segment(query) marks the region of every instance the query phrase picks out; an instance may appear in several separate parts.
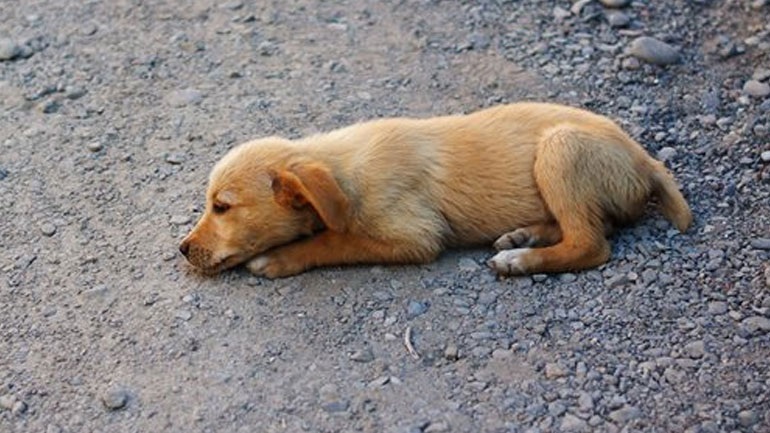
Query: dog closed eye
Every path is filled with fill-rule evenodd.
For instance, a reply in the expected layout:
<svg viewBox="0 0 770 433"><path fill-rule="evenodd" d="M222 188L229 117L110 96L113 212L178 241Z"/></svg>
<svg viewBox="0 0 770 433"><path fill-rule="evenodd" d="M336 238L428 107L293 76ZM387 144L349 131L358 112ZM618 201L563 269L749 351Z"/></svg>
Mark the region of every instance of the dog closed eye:
<svg viewBox="0 0 770 433"><path fill-rule="evenodd" d="M219 214L220 215L225 213L226 211L230 209L230 205L225 203L215 202L212 206L212 210L215 214Z"/></svg>

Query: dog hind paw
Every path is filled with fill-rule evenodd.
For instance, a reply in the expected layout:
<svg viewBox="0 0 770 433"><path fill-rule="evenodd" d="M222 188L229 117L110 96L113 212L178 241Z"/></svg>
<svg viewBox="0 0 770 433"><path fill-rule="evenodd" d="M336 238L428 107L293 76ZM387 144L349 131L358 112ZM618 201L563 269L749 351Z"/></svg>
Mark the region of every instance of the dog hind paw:
<svg viewBox="0 0 770 433"><path fill-rule="evenodd" d="M527 270L524 261L524 257L532 250L529 248L519 248L515 249L510 249L501 251L487 261L488 265L499 274L508 275L519 275L526 274Z"/></svg>
<svg viewBox="0 0 770 433"><path fill-rule="evenodd" d="M505 233L496 240L493 245L497 251L510 250L514 248L527 247L532 246L536 240L527 228L520 228L511 232Z"/></svg>

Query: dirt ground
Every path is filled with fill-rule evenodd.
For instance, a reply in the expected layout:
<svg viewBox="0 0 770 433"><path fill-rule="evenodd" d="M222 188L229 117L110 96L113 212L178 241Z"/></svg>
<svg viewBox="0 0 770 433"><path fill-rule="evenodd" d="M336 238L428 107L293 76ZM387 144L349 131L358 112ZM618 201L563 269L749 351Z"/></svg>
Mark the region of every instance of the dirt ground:
<svg viewBox="0 0 770 433"><path fill-rule="evenodd" d="M770 96L770 5L765 1L538 1L110 0L0 0L0 432L367 432L378 433L618 431L679 432L770 432ZM293 137L382 116L425 116L460 112L523 99L568 103L609 114L672 169L694 209L696 224L681 236L652 207L642 222L613 236L613 260L598 269L574 274L498 279L484 265L492 250L452 251L429 266L329 268L271 282L235 270L210 279L192 272L175 248L201 213L208 170L231 146L250 138L274 134ZM630 55L634 39L650 35L677 48L680 62L658 67ZM420 358L415 360L402 344L407 328Z"/></svg>

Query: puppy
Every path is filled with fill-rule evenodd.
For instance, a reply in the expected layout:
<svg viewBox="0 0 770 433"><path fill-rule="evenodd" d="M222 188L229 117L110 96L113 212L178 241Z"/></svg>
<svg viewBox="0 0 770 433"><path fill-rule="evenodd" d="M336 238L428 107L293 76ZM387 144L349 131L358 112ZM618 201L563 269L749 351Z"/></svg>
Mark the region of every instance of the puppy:
<svg viewBox="0 0 770 433"><path fill-rule="evenodd" d="M420 119L396 118L371 121L298 140L271 137L245 143L228 152L211 172L204 215L179 247L192 265L212 273L243 263L253 273L271 278L293 275L314 267L360 263L425 263L434 260L444 248L491 244L500 251L487 263L500 274L552 273L596 267L610 258L610 246L606 238L613 228L639 219L650 196L658 198L663 215L683 232L692 222L691 211L669 172L608 118L579 109L545 103L519 103L486 109L472 114Z"/></svg>

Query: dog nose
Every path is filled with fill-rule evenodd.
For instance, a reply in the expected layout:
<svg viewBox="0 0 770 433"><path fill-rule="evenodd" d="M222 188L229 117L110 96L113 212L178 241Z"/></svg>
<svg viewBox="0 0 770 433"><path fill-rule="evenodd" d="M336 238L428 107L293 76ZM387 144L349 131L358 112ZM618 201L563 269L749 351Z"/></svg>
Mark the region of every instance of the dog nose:
<svg viewBox="0 0 770 433"><path fill-rule="evenodd" d="M185 240L180 244L179 249L180 253L186 257L188 256L190 245L189 246L189 241Z"/></svg>

